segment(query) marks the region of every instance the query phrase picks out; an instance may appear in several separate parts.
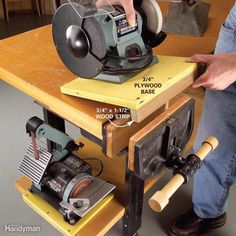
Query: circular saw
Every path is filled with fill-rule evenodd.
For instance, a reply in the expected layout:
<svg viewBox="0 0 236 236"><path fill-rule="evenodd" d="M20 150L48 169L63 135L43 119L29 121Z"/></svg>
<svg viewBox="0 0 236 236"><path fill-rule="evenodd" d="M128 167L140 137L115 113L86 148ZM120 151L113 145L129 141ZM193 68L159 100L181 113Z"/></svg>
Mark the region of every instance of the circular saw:
<svg viewBox="0 0 236 236"><path fill-rule="evenodd" d="M153 56L152 48L157 46L165 39L166 35L161 31L162 27L162 14L160 8L155 0L147 0L143 1L135 1L136 17L136 22L134 26L129 26L124 9L120 6L107 6L102 9L92 8L94 13L87 18L88 9L80 4L75 2L67 3L59 7L54 16L52 29L54 42L59 56L67 68L79 77L89 79L93 78L107 81L115 83L122 83L149 66L158 62L157 57Z"/></svg>

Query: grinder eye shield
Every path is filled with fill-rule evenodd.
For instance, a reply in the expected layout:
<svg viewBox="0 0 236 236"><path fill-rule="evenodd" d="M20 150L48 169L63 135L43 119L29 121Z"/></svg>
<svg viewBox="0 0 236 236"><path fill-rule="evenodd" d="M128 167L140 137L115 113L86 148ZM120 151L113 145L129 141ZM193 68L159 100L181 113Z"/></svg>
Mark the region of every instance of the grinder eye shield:
<svg viewBox="0 0 236 236"><path fill-rule="evenodd" d="M66 0L77 13L79 17L83 18L92 17L96 14L97 15L106 15L106 14L115 12L115 10L109 0L104 0L102 1L102 5L98 3L97 4L98 0ZM81 8L79 9L83 9L81 13L81 10L78 10L78 6Z"/></svg>

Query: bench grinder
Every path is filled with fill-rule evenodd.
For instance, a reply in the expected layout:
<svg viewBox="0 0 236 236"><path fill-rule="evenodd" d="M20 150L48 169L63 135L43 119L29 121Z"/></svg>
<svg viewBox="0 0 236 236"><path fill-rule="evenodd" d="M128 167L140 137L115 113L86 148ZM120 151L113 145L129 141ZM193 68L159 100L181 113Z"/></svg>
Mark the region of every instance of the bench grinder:
<svg viewBox="0 0 236 236"><path fill-rule="evenodd" d="M101 9L96 9L96 1L92 0L88 1L84 1L74 0L59 7L54 16L52 28L54 41L58 54L65 65L69 70L80 77L88 79L94 78L115 83L122 83L129 79L147 67L158 62L157 57L153 56L152 48L157 46L165 39L166 35L161 31L162 27L162 14L160 8L155 0L135 1L136 17L136 22L134 26L129 26L124 9L120 6L114 6L108 5Z"/></svg>

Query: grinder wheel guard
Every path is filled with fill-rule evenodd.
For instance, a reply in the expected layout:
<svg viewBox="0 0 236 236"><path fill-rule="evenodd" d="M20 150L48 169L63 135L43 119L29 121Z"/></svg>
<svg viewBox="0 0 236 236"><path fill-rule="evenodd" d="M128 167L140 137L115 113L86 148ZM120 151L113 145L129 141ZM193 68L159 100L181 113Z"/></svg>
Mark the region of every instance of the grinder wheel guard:
<svg viewBox="0 0 236 236"><path fill-rule="evenodd" d="M162 42L165 37L156 37L160 34L162 26L162 15L159 7L155 0L147 0L145 1L137 1L136 7L137 11L137 22L135 27L128 27L123 7L117 6L113 6L116 11L112 13L107 10L107 15L100 16L99 11L90 17L83 17L85 14L85 9L80 4L72 3L67 3L58 8L53 19L53 38L58 54L65 65L69 70L78 76L84 78L93 78L99 75L100 73L110 75L127 74L140 71L150 65L153 61L152 47L156 46ZM114 28L118 30L123 26L122 30L126 30L125 34L121 35L114 33ZM124 16L125 18L118 18Z"/></svg>
<svg viewBox="0 0 236 236"><path fill-rule="evenodd" d="M91 78L94 77L100 73L104 65L99 61L105 57L106 53L106 49L104 36L100 27L98 23L95 18L91 17L84 19L79 17L75 10L71 6L70 4L63 4L58 10L54 18L53 23L53 36L57 51L60 57L63 62L73 73L82 77L87 77ZM92 44L89 40L93 40Z"/></svg>

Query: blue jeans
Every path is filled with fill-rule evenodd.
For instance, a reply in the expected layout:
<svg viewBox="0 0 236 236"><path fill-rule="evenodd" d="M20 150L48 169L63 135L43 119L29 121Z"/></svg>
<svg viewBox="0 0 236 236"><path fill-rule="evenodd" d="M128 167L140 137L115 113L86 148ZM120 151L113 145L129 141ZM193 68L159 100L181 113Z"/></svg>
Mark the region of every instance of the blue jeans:
<svg viewBox="0 0 236 236"><path fill-rule="evenodd" d="M206 90L205 101L202 115L194 149L196 150L200 147L202 142L207 136L212 135L216 137L219 141L219 147L205 159L201 168L197 173L194 179L193 201L195 213L202 218L214 218L219 216L226 211L228 197L230 188L236 180L236 82L223 91L216 91ZM236 4L232 9L224 24L223 23L217 44L215 53L226 52L236 52Z"/></svg>

